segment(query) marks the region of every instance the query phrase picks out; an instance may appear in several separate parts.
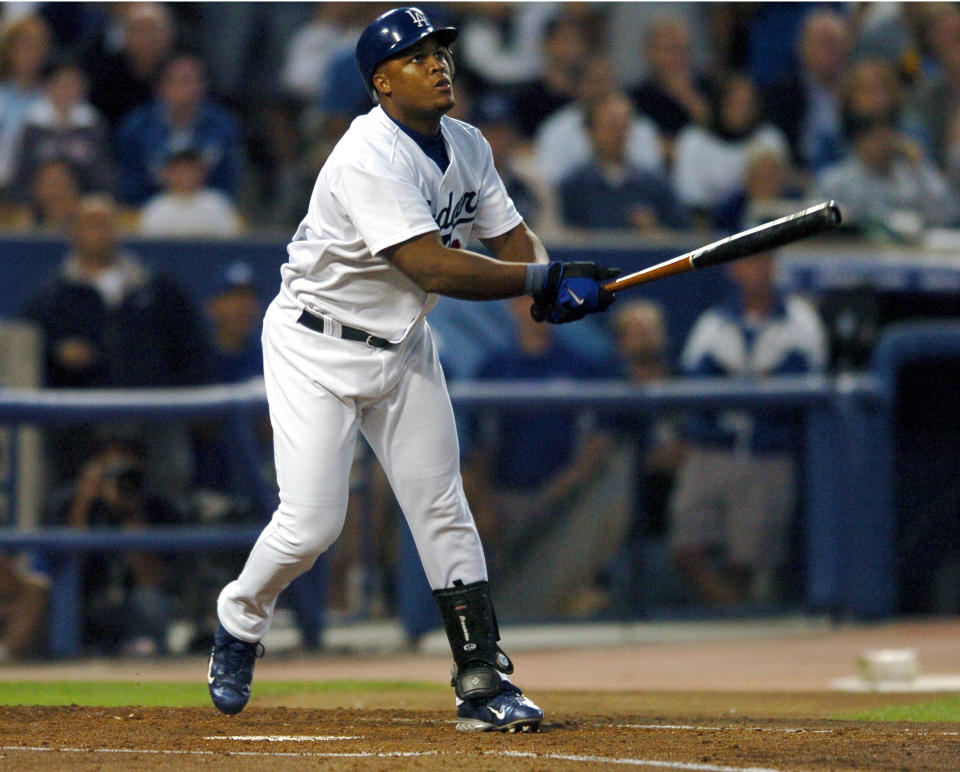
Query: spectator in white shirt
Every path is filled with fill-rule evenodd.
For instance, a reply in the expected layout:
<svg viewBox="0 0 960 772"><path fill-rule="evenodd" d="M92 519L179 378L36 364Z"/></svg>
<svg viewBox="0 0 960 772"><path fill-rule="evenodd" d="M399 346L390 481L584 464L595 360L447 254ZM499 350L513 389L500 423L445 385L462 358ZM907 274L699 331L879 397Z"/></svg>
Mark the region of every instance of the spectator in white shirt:
<svg viewBox="0 0 960 772"><path fill-rule="evenodd" d="M720 86L710 125L705 127L691 124L681 130L676 139L674 162L672 171L674 186L682 202L700 216L701 225L705 227L709 224L708 211L719 201L742 187L748 158L760 145L780 154L788 152L788 145L783 131L762 119L755 84L744 74L734 74L725 79Z"/></svg>
<svg viewBox="0 0 960 772"><path fill-rule="evenodd" d="M571 172L591 159L591 142L585 118L591 107L618 91L609 61L602 57L591 57L584 61L575 101L558 110L541 124L535 133L534 148L537 169L551 186L555 186ZM660 136L656 126L649 117L637 114L631 124L627 140L627 159L632 165L644 170L658 172L663 171L663 154Z"/></svg>
<svg viewBox="0 0 960 772"><path fill-rule="evenodd" d="M206 167L202 158L196 150L188 149L170 155L164 170L165 190L149 199L141 211L140 222L140 232L145 235L160 237L186 238L199 237L231 237L239 234L242 229L241 219L230 199L223 193L205 185Z"/></svg>
<svg viewBox="0 0 960 772"><path fill-rule="evenodd" d="M460 66L480 81L487 89L500 90L515 88L540 76L542 63L542 47L547 25L551 17L557 13L557 8L549 3L472 3L458 26L460 30L457 51Z"/></svg>

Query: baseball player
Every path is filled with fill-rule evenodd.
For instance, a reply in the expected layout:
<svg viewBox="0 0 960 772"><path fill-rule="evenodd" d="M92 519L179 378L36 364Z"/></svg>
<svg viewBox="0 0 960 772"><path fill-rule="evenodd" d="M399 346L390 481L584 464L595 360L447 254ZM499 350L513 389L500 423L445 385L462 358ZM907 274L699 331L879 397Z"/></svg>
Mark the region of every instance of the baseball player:
<svg viewBox="0 0 960 772"><path fill-rule="evenodd" d="M614 298L601 284L617 272L591 263L549 262L541 242L523 222L498 177L488 143L474 127L444 116L453 106L453 62L448 46L458 37L455 27L437 27L416 7L400 7L382 14L363 31L355 48L358 70L376 106L353 121L320 171L305 216L289 244L279 293L265 313L262 337L266 388L274 436L280 504L255 544L240 575L222 590L217 605L219 621L209 663L209 690L216 708L229 715L241 711L249 699L253 668L280 592L331 546L343 527L348 495L348 478L358 432L363 434L381 462L411 530L450 641L459 729L529 731L537 729L544 713L508 679L514 665L501 649L482 546L463 491L454 416L426 315L440 295L481 301L530 294L536 319L561 324L607 308ZM464 248L477 238L494 258Z"/></svg>

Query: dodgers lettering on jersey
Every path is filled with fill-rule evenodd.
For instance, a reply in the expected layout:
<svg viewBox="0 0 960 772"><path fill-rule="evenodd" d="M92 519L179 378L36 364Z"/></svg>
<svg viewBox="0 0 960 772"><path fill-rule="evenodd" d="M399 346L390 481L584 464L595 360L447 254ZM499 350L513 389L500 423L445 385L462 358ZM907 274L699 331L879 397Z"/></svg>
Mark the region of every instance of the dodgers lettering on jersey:
<svg viewBox="0 0 960 772"><path fill-rule="evenodd" d="M522 221L495 169L489 145L476 128L446 116L440 121L450 163L444 172L378 106L356 119L335 147L318 175L306 214L288 247L288 261L281 267L281 302L290 307L305 308L394 342L402 340L439 298L425 292L381 255L384 249L437 229L443 243L454 248L466 247L473 239L493 238L510 230Z"/></svg>
<svg viewBox="0 0 960 772"><path fill-rule="evenodd" d="M477 207L477 191L466 191L454 205L453 200L453 192L449 191L446 205L435 215L435 221L440 230L441 239L443 244L455 248L459 248L463 246L459 239L453 237L454 229L459 225L472 223Z"/></svg>

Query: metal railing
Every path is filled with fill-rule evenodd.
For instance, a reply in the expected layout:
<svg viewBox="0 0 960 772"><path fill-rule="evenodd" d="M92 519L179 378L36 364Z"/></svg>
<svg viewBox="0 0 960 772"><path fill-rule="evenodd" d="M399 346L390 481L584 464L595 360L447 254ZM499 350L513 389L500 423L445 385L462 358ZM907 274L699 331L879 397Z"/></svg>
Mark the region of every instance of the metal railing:
<svg viewBox="0 0 960 772"><path fill-rule="evenodd" d="M615 381L461 382L450 384L451 399L458 414L507 407L542 411L559 407L647 413L695 408L799 409L806 418L805 494L802 521L806 556L804 602L811 610L826 610L863 617L882 617L893 612L896 590L892 565L894 545L890 443L890 389L884 379L869 375L837 378L821 376L785 377L757 381L734 379L671 379L652 385L638 387ZM201 525L183 528L152 527L134 532L103 528L83 531L61 528L0 528L0 551L34 550L47 555L53 568L48 651L55 656L73 656L79 652L80 558L85 552L126 550L181 551L223 550L252 544L261 526L225 529ZM220 416L236 419L231 425L241 426L267 407L261 381L238 385L179 389L123 391L59 390L0 390L0 424L34 423L55 426L106 419L184 419ZM273 505L273 496L261 506L265 523ZM255 475L254 448L243 450ZM251 433L236 446L253 442Z"/></svg>

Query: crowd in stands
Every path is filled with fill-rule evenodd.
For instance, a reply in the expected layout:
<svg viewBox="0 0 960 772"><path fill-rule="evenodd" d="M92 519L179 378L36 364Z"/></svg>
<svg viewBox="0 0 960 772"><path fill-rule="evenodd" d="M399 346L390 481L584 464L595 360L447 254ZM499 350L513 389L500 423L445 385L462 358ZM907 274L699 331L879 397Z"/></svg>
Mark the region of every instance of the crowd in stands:
<svg viewBox="0 0 960 772"><path fill-rule="evenodd" d="M682 233L735 232L826 198L841 200L851 234L884 241L914 242L930 227L960 227L960 8L954 3L426 3L433 20L458 25L455 117L479 126L490 143L498 170L520 212L546 237L597 231L654 239ZM121 244L124 234L164 238L231 238L246 233L293 233L323 161L351 120L372 107L353 60L355 39L368 20L392 6L381 3L138 3L9 3L0 10L0 228L64 236L69 252L58 275L47 278L22 313L43 331L46 385L53 388L192 385L243 380L260 374L259 323L264 308L246 265L232 265L204 307ZM759 427L747 414L598 418L573 411L547 420L523 411L478 418L465 433L464 482L502 585L498 605L506 616L537 618L601 611L627 617L679 598L720 605L775 600L790 557L789 534L796 503L797 416L776 416ZM530 322L526 301L513 305L502 346L477 368L476 378L616 378L643 385L671 375L768 374L822 371L829 363L826 335L815 309L773 288L769 256L730 269L736 294L698 319L688 340L675 341L661 308L647 301L620 304L606 323L616 355L606 369L564 348L552 328ZM230 424L156 426L121 435L79 426L47 436L50 472L59 495L48 505L48 522L80 527L107 522L130 527L181 520L178 494L196 486L257 499L237 468ZM86 565L85 641L134 654L162 651L179 595L202 592L163 584L172 561L121 554L107 569ZM0 614L47 592L36 571L0 562ZM387 573L394 506L380 479L376 555ZM0 640L0 658L29 649L22 623ZM269 426L258 425L255 445L269 454ZM352 556L334 555L334 573L349 573ZM157 489L173 494L174 502L152 498ZM671 345L684 354L674 363L667 353Z"/></svg>
<svg viewBox="0 0 960 772"><path fill-rule="evenodd" d="M509 136L494 148L530 219L549 236L580 229L612 229L641 236L666 230L733 230L776 208L774 199L757 199L748 191L751 176L778 176L778 193L790 204L832 196L848 202L850 227L869 236L912 240L929 227L960 226L960 11L955 3L537 3L426 3L429 14L462 30L456 45L458 118ZM125 208L127 229L158 237L231 237L248 230L288 232L295 227L318 168L351 119L372 107L352 60L356 34L385 3L142 3L19 3L5 8L0 19L0 214L5 227L58 230L77 193L108 192Z"/></svg>

